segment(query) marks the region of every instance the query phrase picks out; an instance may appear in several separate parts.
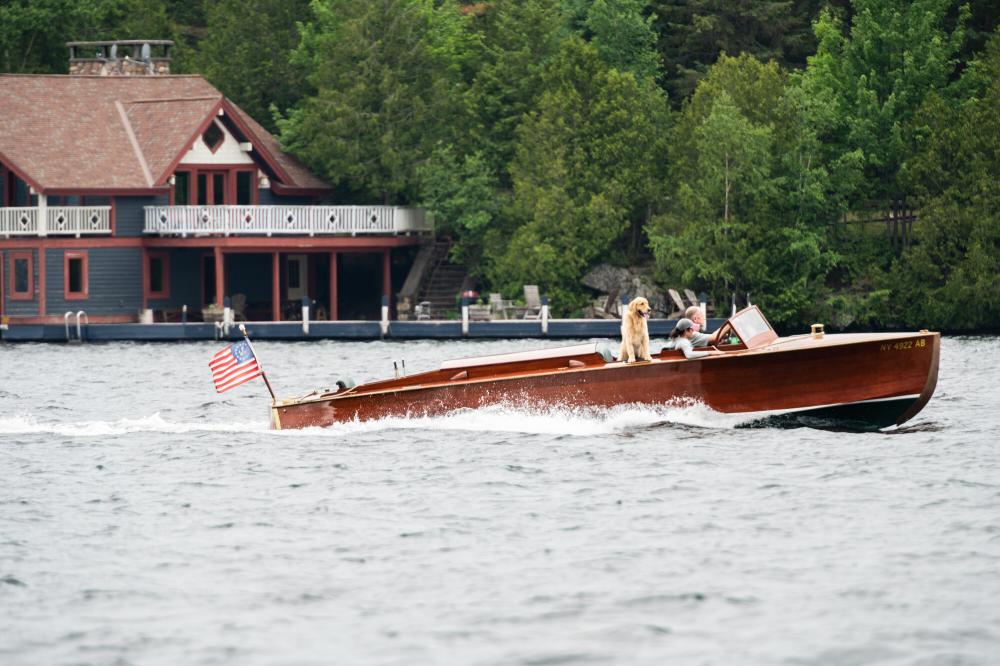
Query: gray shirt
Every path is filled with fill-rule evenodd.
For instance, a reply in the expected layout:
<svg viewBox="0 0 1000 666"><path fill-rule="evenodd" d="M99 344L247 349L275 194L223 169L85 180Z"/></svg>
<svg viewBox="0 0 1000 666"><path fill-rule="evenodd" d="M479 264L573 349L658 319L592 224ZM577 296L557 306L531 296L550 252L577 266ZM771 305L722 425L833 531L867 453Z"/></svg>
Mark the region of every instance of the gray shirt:
<svg viewBox="0 0 1000 666"><path fill-rule="evenodd" d="M708 351L694 351L693 348L692 341L684 337L679 337L675 340L673 348L676 350L683 350L686 359L695 359L709 356Z"/></svg>
<svg viewBox="0 0 1000 666"><path fill-rule="evenodd" d="M705 333L699 332L695 332L691 338L691 342L693 347L705 347L709 345L709 341L711 336Z"/></svg>

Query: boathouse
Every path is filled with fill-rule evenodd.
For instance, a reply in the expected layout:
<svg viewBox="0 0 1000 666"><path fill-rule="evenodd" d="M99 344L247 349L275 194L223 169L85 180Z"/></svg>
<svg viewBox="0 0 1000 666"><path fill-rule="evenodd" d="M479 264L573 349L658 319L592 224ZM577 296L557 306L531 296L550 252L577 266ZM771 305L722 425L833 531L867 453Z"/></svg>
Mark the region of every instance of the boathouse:
<svg viewBox="0 0 1000 666"><path fill-rule="evenodd" d="M201 76L169 75L170 41L70 43L70 75L0 75L0 314L12 324L62 323L65 312L85 311L91 323L177 320L183 312L194 321L214 315L226 301L247 320L276 321L300 318L303 298L312 304L312 319L376 319L382 301L405 276L405 263L432 230L423 210L390 206L344 206L331 203L331 187L282 149L277 139Z"/></svg>

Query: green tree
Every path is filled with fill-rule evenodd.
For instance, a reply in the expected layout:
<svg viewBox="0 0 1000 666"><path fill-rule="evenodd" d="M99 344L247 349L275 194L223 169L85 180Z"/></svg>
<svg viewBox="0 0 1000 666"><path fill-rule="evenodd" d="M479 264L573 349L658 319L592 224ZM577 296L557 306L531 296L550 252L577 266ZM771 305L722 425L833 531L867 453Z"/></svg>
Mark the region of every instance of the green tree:
<svg viewBox="0 0 1000 666"><path fill-rule="evenodd" d="M0 71L18 73L65 73L68 69L68 53L64 42L109 39L177 39L173 25L168 15L166 3L162 0L95 0L91 2L77 2L70 0L12 0L0 4Z"/></svg>
<svg viewBox="0 0 1000 666"><path fill-rule="evenodd" d="M449 23L463 20L455 5L449 3L436 8L431 0L379 0L365 4L346 0L313 1L314 23L303 28L303 41L295 56L308 71L307 80L317 92L301 101L279 125L283 144L311 164L317 171L342 188L342 197L368 201L409 202L418 197L417 167L441 140L449 138L449 124L441 120L453 117L457 101L446 37L454 34Z"/></svg>
<svg viewBox="0 0 1000 666"><path fill-rule="evenodd" d="M830 216L831 198L827 189L832 173L820 159L818 140L800 90L774 62L763 63L745 54L737 58L723 57L712 67L682 111L671 136L670 188L674 193L665 212L655 217L649 227L650 242L663 278L710 291L719 302L728 302L729 292L752 293L755 301L763 304L773 322L797 324L820 313L828 295L825 278L838 259L828 246L825 230Z"/></svg>
<svg viewBox="0 0 1000 666"><path fill-rule="evenodd" d="M294 106L307 90L302 71L290 62L291 53L299 45L300 36L297 24L309 10L309 0L220 0L207 7L207 37L201 42L198 57L201 72L227 96L233 100L259 122L272 131L278 129L271 111L272 106L283 112Z"/></svg>
<svg viewBox="0 0 1000 666"><path fill-rule="evenodd" d="M920 150L908 160L903 171L904 182L923 199L912 246L894 264L887 281L894 291L893 314L897 321L907 325L959 330L1000 327L1000 206L1000 195L996 187L996 175L1000 170L1000 32L996 32L970 74L986 84L971 97L956 103L937 95L930 95L913 121L913 131Z"/></svg>
<svg viewBox="0 0 1000 666"><path fill-rule="evenodd" d="M902 130L929 93L945 89L956 68L956 56L963 42L963 24L968 10L961 9L956 27L949 30L945 23L952 0L853 0L854 13L849 33L835 14L825 10L814 27L819 43L816 55L810 58L804 84L808 93L830 105L836 122L831 128L826 144L833 155L859 151L863 154L867 187L863 194L873 198L899 195L897 173L907 151Z"/></svg>
<svg viewBox="0 0 1000 666"><path fill-rule="evenodd" d="M642 220L661 196L665 130L669 119L665 95L650 81L638 82L631 73L608 68L594 47L576 38L567 40L544 77L545 89L538 106L519 128L516 155L511 168L514 190L508 214L516 225L506 243L489 246L487 256L488 273L492 283L508 293L517 293L523 283L538 283L552 298L555 309L567 313L583 305L586 299L578 280L593 261L607 255L633 219Z"/></svg>
<svg viewBox="0 0 1000 666"><path fill-rule="evenodd" d="M479 152L460 158L453 146L439 146L429 159L418 170L421 186L421 205L434 215L436 233L451 236L455 242L452 252L454 260L464 264L475 277L482 277L486 269L482 260L484 247L490 243L503 243L499 228L504 195L500 193L497 178Z"/></svg>
<svg viewBox="0 0 1000 666"><path fill-rule="evenodd" d="M810 26L824 2L820 0L653 0L652 5L665 70L666 86L672 99L677 103L690 96L700 80L723 52L733 54L747 53L761 60L773 60L784 66L802 66L813 51L815 43Z"/></svg>
<svg viewBox="0 0 1000 666"><path fill-rule="evenodd" d="M660 73L660 57L656 47L657 35L652 26L653 16L643 16L643 11L648 2L644 0L595 0L588 11L586 24L592 36L590 41L609 65L621 71L631 71L638 79L657 78Z"/></svg>
<svg viewBox="0 0 1000 666"><path fill-rule="evenodd" d="M526 114L534 108L543 89L542 76L547 64L557 51L564 35L563 20L558 0L509 0L492 4L475 25L480 41L475 74L466 98L467 116L470 120L469 138L475 150L481 150L490 167L499 177L504 187L511 183L508 170L515 151L516 131Z"/></svg>

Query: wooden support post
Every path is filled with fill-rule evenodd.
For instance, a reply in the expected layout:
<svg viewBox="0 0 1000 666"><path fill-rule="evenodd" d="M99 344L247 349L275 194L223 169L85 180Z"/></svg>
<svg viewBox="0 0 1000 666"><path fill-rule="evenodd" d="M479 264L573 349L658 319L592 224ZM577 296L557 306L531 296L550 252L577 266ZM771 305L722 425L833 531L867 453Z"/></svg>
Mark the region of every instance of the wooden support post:
<svg viewBox="0 0 1000 666"><path fill-rule="evenodd" d="M215 298L214 303L221 308L223 304L225 294L224 281L224 256L221 247L214 247L215 269Z"/></svg>
<svg viewBox="0 0 1000 666"><path fill-rule="evenodd" d="M329 315L329 320L334 321L338 320L338 283L337 279L338 259L338 252L330 252L330 278L329 283L330 292Z"/></svg>
<svg viewBox="0 0 1000 666"><path fill-rule="evenodd" d="M141 261L142 296L142 301L141 309L143 314L148 307L148 300L147 296L149 291L148 286L150 283L149 271L147 248L142 248L140 257Z"/></svg>
<svg viewBox="0 0 1000 666"><path fill-rule="evenodd" d="M272 257L272 321L281 321L281 304L280 281L280 252L273 252Z"/></svg>
<svg viewBox="0 0 1000 666"><path fill-rule="evenodd" d="M391 250L383 250L382 257L382 271L383 275L382 279L383 289L383 296L388 299L390 310L390 318L393 307L391 295L392 288L391 277Z"/></svg>

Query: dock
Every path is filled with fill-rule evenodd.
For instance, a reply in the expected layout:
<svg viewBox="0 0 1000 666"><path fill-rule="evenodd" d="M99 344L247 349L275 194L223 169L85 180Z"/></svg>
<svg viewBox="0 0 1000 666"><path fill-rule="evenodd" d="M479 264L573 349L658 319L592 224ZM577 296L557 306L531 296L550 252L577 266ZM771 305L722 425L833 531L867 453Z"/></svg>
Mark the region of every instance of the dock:
<svg viewBox="0 0 1000 666"><path fill-rule="evenodd" d="M334 339L351 340L487 339L537 338L542 339L620 338L620 320L606 319L549 319L545 321L530 320L468 321L457 320L385 321L317 321L245 322L249 334L256 340L273 340L296 341ZM8 342L81 342L142 341L175 342L193 340L234 340L242 337L236 325L224 326L219 323L110 323L90 324L82 322L78 324L12 324L0 331L0 340ZM676 319L650 319L647 324L652 338L665 338L676 323ZM709 318L707 330L714 330L726 320Z"/></svg>

